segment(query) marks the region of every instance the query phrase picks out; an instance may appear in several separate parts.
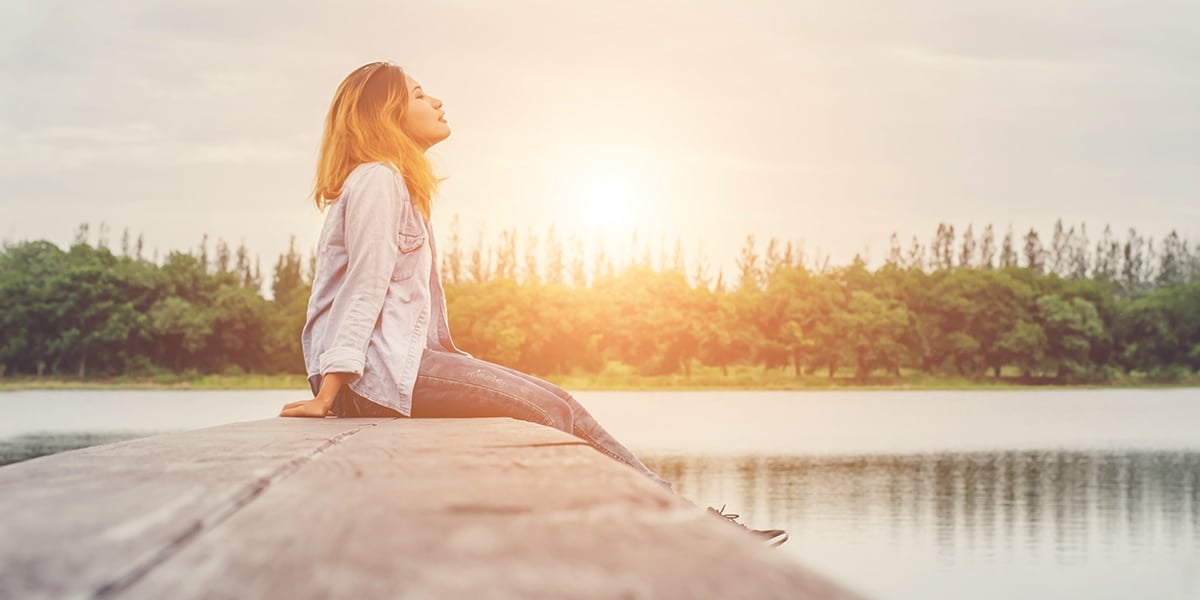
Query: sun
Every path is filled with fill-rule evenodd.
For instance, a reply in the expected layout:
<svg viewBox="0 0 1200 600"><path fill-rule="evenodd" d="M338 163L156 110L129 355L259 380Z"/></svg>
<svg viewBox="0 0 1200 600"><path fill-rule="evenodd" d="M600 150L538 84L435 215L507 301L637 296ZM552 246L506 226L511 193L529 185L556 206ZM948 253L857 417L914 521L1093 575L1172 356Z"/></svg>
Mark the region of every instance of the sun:
<svg viewBox="0 0 1200 600"><path fill-rule="evenodd" d="M583 228L598 233L604 232L608 233L627 228L634 218L634 213L641 198L640 191L631 177L618 172L604 171L591 173L579 179L576 184L578 187L575 196L577 218Z"/></svg>

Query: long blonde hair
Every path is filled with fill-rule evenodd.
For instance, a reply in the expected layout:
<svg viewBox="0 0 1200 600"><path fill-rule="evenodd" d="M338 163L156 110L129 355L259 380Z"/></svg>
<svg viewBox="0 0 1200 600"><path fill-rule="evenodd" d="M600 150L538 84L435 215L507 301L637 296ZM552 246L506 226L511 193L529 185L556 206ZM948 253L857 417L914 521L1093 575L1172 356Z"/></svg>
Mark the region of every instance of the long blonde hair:
<svg viewBox="0 0 1200 600"><path fill-rule="evenodd" d="M333 203L341 195L345 179L359 164L378 161L388 165L402 174L414 204L427 219L431 212L431 197L442 180L435 176L423 150L401 126L401 120L406 112L409 96L403 68L386 62L375 62L363 66L350 73L338 87L327 115L319 153L313 199L320 210Z"/></svg>

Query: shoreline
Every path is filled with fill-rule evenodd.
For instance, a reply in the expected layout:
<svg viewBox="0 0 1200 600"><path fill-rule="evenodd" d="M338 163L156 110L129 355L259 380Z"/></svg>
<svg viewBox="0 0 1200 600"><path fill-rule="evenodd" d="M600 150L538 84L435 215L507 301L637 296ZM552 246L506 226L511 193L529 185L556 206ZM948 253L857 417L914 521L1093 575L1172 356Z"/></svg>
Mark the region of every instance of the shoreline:
<svg viewBox="0 0 1200 600"><path fill-rule="evenodd" d="M962 378L912 376L908 378L876 377L865 383L855 381L853 377L839 377L831 381L826 376L807 376L799 378L768 373L721 376L699 375L688 378L681 375L663 376L640 376L624 373L611 375L577 375L543 376L545 380L572 391L912 391L931 391L948 390L971 391L1072 389L1141 389L1200 387L1200 377L1190 376L1171 382L1152 381L1144 377L1129 377L1101 383L1020 382L1010 378L978 380ZM304 375L208 375L192 377L181 376L115 377L81 380L71 377L43 377L25 376L0 379L0 392L42 390L268 390L309 391Z"/></svg>

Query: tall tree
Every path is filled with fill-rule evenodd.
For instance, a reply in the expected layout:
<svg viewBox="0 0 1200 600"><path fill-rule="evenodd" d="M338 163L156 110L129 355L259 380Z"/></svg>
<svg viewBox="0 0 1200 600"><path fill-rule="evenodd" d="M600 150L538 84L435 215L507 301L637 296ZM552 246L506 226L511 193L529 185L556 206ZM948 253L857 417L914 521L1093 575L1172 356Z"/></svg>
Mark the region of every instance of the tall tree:
<svg viewBox="0 0 1200 600"><path fill-rule="evenodd" d="M463 257L462 242L460 232L460 216L455 212L451 222L450 241L450 246L448 251L444 253L446 260L445 274L447 283L451 285L459 283L463 277Z"/></svg>
<svg viewBox="0 0 1200 600"><path fill-rule="evenodd" d="M780 251L778 238L773 237L768 240L763 268L761 272L762 276L762 285L769 286L771 279L783 265L783 259Z"/></svg>
<svg viewBox="0 0 1200 600"><path fill-rule="evenodd" d="M748 235L736 261L739 272L739 289L755 290L760 289L762 278L762 272L758 265L759 257L755 249L754 235Z"/></svg>
<svg viewBox="0 0 1200 600"><path fill-rule="evenodd" d="M74 238L73 245L87 245L89 242L89 224L85 222L81 222L77 227Z"/></svg>
<svg viewBox="0 0 1200 600"><path fill-rule="evenodd" d="M607 256L602 239L599 235L594 238L594 245L592 275L592 283L594 287L596 281L610 278L613 274L613 268L611 259Z"/></svg>
<svg viewBox="0 0 1200 600"><path fill-rule="evenodd" d="M697 288L709 289L712 283L711 267L707 258L704 253L702 244L697 246L697 254L691 278L691 284Z"/></svg>
<svg viewBox="0 0 1200 600"><path fill-rule="evenodd" d="M913 235L910 248L907 254L906 266L910 269L921 271L925 270L925 249L920 243L917 236Z"/></svg>
<svg viewBox="0 0 1200 600"><path fill-rule="evenodd" d="M209 272L208 236L208 234L203 234L201 242L198 251L197 256L200 268L205 273Z"/></svg>
<svg viewBox="0 0 1200 600"><path fill-rule="evenodd" d="M1018 266L1017 254L1015 248L1014 233L1010 224L1005 235L1002 242L998 266L1002 269Z"/></svg>
<svg viewBox="0 0 1200 600"><path fill-rule="evenodd" d="M515 229L505 229L500 232L500 245L497 249L496 256L496 277L503 279L516 279L517 257L517 233Z"/></svg>
<svg viewBox="0 0 1200 600"><path fill-rule="evenodd" d="M235 255L235 270L239 276L243 287L252 288L253 279L254 279L247 249L243 240L237 249Z"/></svg>
<svg viewBox="0 0 1200 600"><path fill-rule="evenodd" d="M677 237L673 249L670 270L682 274L686 276L687 272L681 239Z"/></svg>
<svg viewBox="0 0 1200 600"><path fill-rule="evenodd" d="M109 227L105 221L101 221L98 230L96 245L96 249L108 249L108 243Z"/></svg>
<svg viewBox="0 0 1200 600"><path fill-rule="evenodd" d="M222 274L228 273L230 269L231 254L228 245L223 239L219 239L216 246L216 261L217 273Z"/></svg>
<svg viewBox="0 0 1200 600"><path fill-rule="evenodd" d="M969 224L963 234L959 259L959 266L965 268L970 268L974 266L974 262L977 244L974 237L973 228L973 224Z"/></svg>
<svg viewBox="0 0 1200 600"><path fill-rule="evenodd" d="M1168 286L1183 283L1185 279L1188 260L1187 244L1181 239L1176 231L1172 230L1164 240L1159 262L1158 272L1156 282L1158 286Z"/></svg>
<svg viewBox="0 0 1200 600"><path fill-rule="evenodd" d="M1044 273L1045 267L1045 252L1036 230L1031 228L1025 237L1024 250L1025 266L1034 273L1040 275Z"/></svg>
<svg viewBox="0 0 1200 600"><path fill-rule="evenodd" d="M904 263L903 251L897 233L892 232L889 239L889 252L885 264L901 267Z"/></svg>
<svg viewBox="0 0 1200 600"><path fill-rule="evenodd" d="M294 294L304 294L304 279L302 273L302 258L295 248L295 234L289 237L289 244L287 252L279 257L275 265L272 282L273 297L278 305L283 306L289 305Z"/></svg>
<svg viewBox="0 0 1200 600"><path fill-rule="evenodd" d="M525 249L523 257L524 259L524 268L522 274L522 282L526 284L535 286L540 285L541 281L539 272L538 255L538 250L539 242L538 238L530 228L527 232Z"/></svg>
<svg viewBox="0 0 1200 600"><path fill-rule="evenodd" d="M585 289L588 285L588 279L585 265L584 244L583 240L572 234L570 238L573 251L571 259L570 276L570 281L573 288L580 289Z"/></svg>
<svg viewBox="0 0 1200 600"><path fill-rule="evenodd" d="M1089 242L1085 223L1081 223L1079 233L1075 235L1073 226L1071 232L1072 245L1069 252L1070 256L1070 278L1077 280L1087 279L1089 268L1090 268L1088 255L1089 251Z"/></svg>
<svg viewBox="0 0 1200 600"><path fill-rule="evenodd" d="M942 223L939 223L933 243L930 249L932 254L931 259L931 267L936 271L953 269L954 265L954 248L955 234L953 226Z"/></svg>
<svg viewBox="0 0 1200 600"><path fill-rule="evenodd" d="M556 236L554 226L550 225L547 233L546 244L545 281L549 284L564 284L564 279L565 263L564 258L563 245Z"/></svg>
<svg viewBox="0 0 1200 600"><path fill-rule="evenodd" d="M1064 276L1068 273L1069 257L1068 250L1071 244L1070 238L1060 218L1056 220L1054 226L1048 260L1049 264L1049 272L1060 276Z"/></svg>
<svg viewBox="0 0 1200 600"><path fill-rule="evenodd" d="M490 277L490 254L484 254L489 251L485 248L484 235L484 230L481 228L478 234L476 243L471 252L468 270L469 275L473 281L481 283L487 281Z"/></svg>
<svg viewBox="0 0 1200 600"><path fill-rule="evenodd" d="M993 225L989 223L985 228L980 245L980 265L985 269L990 269L994 268L996 253L996 243Z"/></svg>
<svg viewBox="0 0 1200 600"><path fill-rule="evenodd" d="M1120 273L1121 257L1121 245L1116 239L1110 225L1106 225L1095 250L1095 258L1091 276L1095 279L1115 281Z"/></svg>
<svg viewBox="0 0 1200 600"><path fill-rule="evenodd" d="M1145 251L1145 240L1138 234L1134 228L1130 228L1123 249L1123 259L1121 269L1122 284L1127 293L1136 293L1144 288L1144 281L1142 277L1146 260Z"/></svg>

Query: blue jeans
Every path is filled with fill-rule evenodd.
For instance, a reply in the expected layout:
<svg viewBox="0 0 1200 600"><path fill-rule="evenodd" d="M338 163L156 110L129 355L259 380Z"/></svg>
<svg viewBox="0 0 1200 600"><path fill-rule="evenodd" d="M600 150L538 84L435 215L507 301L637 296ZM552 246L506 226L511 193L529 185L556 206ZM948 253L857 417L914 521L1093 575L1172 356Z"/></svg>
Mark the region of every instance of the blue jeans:
<svg viewBox="0 0 1200 600"><path fill-rule="evenodd" d="M426 348L423 352L413 392L411 417L419 418L509 417L549 426L580 438L602 453L636 470L673 492L672 485L653 472L598 424L592 416L567 392L554 384L504 366L459 354ZM331 407L337 417L404 417L399 412L365 399L344 386Z"/></svg>

